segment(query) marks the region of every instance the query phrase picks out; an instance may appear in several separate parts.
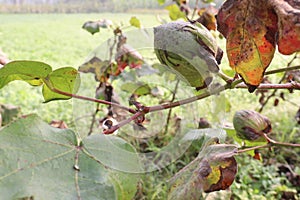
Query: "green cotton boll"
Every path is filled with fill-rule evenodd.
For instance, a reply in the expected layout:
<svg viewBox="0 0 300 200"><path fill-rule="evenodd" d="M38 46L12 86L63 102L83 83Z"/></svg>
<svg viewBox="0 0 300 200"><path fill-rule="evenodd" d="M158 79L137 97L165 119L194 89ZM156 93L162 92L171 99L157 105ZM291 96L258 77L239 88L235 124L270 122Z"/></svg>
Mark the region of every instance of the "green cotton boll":
<svg viewBox="0 0 300 200"><path fill-rule="evenodd" d="M154 28L154 46L156 55L160 62L168 67L172 71L177 74L179 78L189 83L192 87L196 87L196 89L201 89L206 87L212 82L212 73L217 73L219 70L218 63L216 59L219 55L220 51L214 38L211 34L205 27L198 23L194 24L189 22L177 21L175 22L167 23Z"/></svg>
<svg viewBox="0 0 300 200"><path fill-rule="evenodd" d="M262 139L264 140L263 134L267 134L270 133L272 128L270 120L266 117L255 111L247 110L240 110L235 113L233 120L233 124L236 131L238 137L245 140L252 141L257 141Z"/></svg>

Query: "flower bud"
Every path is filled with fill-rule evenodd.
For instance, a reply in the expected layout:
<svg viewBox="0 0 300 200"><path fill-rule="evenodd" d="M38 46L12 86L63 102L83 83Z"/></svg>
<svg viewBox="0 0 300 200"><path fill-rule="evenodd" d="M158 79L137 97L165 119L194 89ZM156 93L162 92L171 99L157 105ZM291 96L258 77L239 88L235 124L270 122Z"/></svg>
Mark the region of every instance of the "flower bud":
<svg viewBox="0 0 300 200"><path fill-rule="evenodd" d="M236 131L238 137L242 139L252 141L256 141L262 138L263 134L267 134L271 132L271 128L272 129L270 120L266 117L257 112L249 110L240 110L235 113L233 120L233 125Z"/></svg>
<svg viewBox="0 0 300 200"><path fill-rule="evenodd" d="M103 131L110 130L108 129L112 128L112 126L116 126L118 123L118 121L111 117L109 117L102 122L102 127ZM117 130L113 132L113 135L117 135L118 131L119 130Z"/></svg>

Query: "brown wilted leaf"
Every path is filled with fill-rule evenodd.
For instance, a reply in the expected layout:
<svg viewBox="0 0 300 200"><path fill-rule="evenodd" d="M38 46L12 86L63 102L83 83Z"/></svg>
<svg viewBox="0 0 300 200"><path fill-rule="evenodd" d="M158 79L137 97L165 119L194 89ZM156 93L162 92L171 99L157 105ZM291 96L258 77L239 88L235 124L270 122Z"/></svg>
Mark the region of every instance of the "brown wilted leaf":
<svg viewBox="0 0 300 200"><path fill-rule="evenodd" d="M94 73L95 77L95 80L101 82L107 82L108 79L111 74L114 75L118 75L120 72L114 65L107 60L102 61L101 59L97 57L94 57L80 66L79 67L78 71L80 72L87 73Z"/></svg>
<svg viewBox="0 0 300 200"><path fill-rule="evenodd" d="M56 128L63 129L67 129L68 127L66 123L64 121L60 120L52 120L50 123L50 125Z"/></svg>
<svg viewBox="0 0 300 200"><path fill-rule="evenodd" d="M126 43L127 38L125 36L121 35L120 37L119 35L119 40L117 46L117 53L115 59L117 63L118 69L121 73L123 71L125 67L129 66L131 68L141 68L142 64L144 63L142 55L136 50Z"/></svg>
<svg viewBox="0 0 300 200"><path fill-rule="evenodd" d="M213 138L207 142L200 153L199 153L198 157L194 160L172 177L169 183L170 185L168 199L187 199L194 200L198 199L202 192L210 192L227 189L233 182L235 178L237 171L237 164L234 156L236 153L237 148L233 145L219 144L217 138Z"/></svg>
<svg viewBox="0 0 300 200"><path fill-rule="evenodd" d="M217 14L218 10L212 6L210 6L206 8L202 8L198 10L198 14L200 17L195 21L197 21L202 24L209 30L216 30L217 28L217 22L215 16Z"/></svg>

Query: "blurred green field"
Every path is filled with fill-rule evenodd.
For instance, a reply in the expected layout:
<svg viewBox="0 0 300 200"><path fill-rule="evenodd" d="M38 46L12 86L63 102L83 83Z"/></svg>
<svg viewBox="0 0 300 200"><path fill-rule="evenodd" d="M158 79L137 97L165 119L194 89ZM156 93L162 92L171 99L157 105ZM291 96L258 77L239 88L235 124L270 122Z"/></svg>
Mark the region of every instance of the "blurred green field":
<svg viewBox="0 0 300 200"><path fill-rule="evenodd" d="M54 68L66 66L72 66L76 68L84 62L89 54L97 47L112 37L112 30L102 29L100 33L92 35L81 28L82 24L89 20L96 20L102 18L109 19L118 24L123 23L126 27L131 16L137 16L145 27L152 27L160 24L155 15L149 14L121 14L104 13L100 14L0 14L0 46L5 53L7 53L11 60L32 60L43 61L49 64ZM40 87L34 88L22 82L12 82L7 86L0 90L0 103L11 104L20 106L23 114L38 113L45 121L49 122L54 119L62 119L72 126L73 114L80 116L86 114L76 110L74 114L72 100L51 102L46 104L42 104L43 100ZM195 103L197 110L192 116L190 120L192 125L201 117L205 117L210 121L216 124L221 123L230 123L233 115L236 110L243 109L255 109L259 108L259 97L254 94L250 94L245 90L235 90L227 91L221 95L212 97L206 100ZM287 101L281 101L277 107L273 106L274 98L264 109L263 114L269 117L273 123L273 130L272 137L286 142L290 141L300 143L300 128L296 123L294 117L299 108ZM269 69L273 69L285 67L290 60L292 56L283 56L277 53ZM84 74L84 82L81 89L89 92L93 96L97 84L94 80L93 76ZM233 188L235 193L249 193L252 182L247 179L248 186L241 183L235 184ZM300 92L295 90L293 94L286 93L286 99L300 106ZM246 169L251 172L256 165L254 160L240 160L248 165L251 164L252 168ZM225 54L221 66L222 69L229 69L228 65L228 61ZM226 110L225 100L230 103L230 109L218 115L218 109L222 111ZM255 198L259 199L267 194L257 190ZM265 169L271 171L270 180L276 176L276 169ZM293 154L293 149L282 149L285 154ZM270 80L275 81L279 80L280 75L270 76ZM225 50L225 40L220 40L220 46ZM283 163L286 162L284 156L278 153ZM240 180L247 176L246 172L241 174ZM276 183L269 181L265 185L269 186ZM161 183L157 180L152 180L160 187ZM152 185L149 190L153 187L153 193L157 187ZM292 65L300 65L299 60ZM300 164L299 155L295 159ZM185 113L180 117L184 117L190 113ZM260 175L265 173L263 171L259 171ZM167 19L166 14L161 17ZM182 93L182 98L187 97ZM129 28L125 30L133 30L133 28ZM188 94L192 94L191 88ZM189 162L185 160L180 163ZM77 99L76 103L81 103ZM164 177L160 177L162 182ZM129 98L121 96L124 99ZM155 116L159 119L160 116Z"/></svg>

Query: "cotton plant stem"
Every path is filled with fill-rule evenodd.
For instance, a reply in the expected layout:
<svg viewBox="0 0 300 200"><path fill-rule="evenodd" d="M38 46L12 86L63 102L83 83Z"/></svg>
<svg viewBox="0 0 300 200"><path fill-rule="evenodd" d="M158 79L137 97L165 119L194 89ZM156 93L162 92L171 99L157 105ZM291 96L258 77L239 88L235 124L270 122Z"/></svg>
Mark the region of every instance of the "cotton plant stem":
<svg viewBox="0 0 300 200"><path fill-rule="evenodd" d="M300 69L300 65L298 65L291 67L287 67L278 69L272 70L266 72L265 75L269 75L279 73L290 71Z"/></svg>
<svg viewBox="0 0 300 200"><path fill-rule="evenodd" d="M237 154L238 153L239 154L244 153L250 151L252 151L257 149L268 148L272 146L269 144L265 144L267 145L262 145L251 147L245 148L238 150Z"/></svg>
<svg viewBox="0 0 300 200"><path fill-rule="evenodd" d="M292 70L299 69L300 65L291 67L292 63L298 58L298 56L296 53L292 59L291 59L287 65L287 67L285 68L278 69L266 72L265 74L267 75L271 74L270 72L274 73L278 73L285 72L282 77L279 81L278 83L281 84L284 80L286 76L287 72ZM270 100L271 98L275 96L278 90L279 89L275 89L271 94L267 96L266 100L264 101L260 107L259 112L262 112L264 108Z"/></svg>
<svg viewBox="0 0 300 200"><path fill-rule="evenodd" d="M238 150L238 154L244 153L250 151L258 149L274 147L278 146L285 147L296 147L300 148L300 144L289 143L281 142L276 141L270 138L265 134L263 134L263 136L268 142L268 144L256 146L242 149Z"/></svg>
<svg viewBox="0 0 300 200"><path fill-rule="evenodd" d="M92 134L91 133L93 132L94 125L96 120L96 116L99 111L99 105L101 104L97 103L97 105L95 106L97 106L95 111L92 116L92 122L91 122L88 134L88 136Z"/></svg>
<svg viewBox="0 0 300 200"><path fill-rule="evenodd" d="M62 91L58 89L54 88L50 88L53 92L67 96L72 97L78 99L89 101L106 105L114 106L119 108L123 110L125 110L133 114L134 114L137 112L133 109L128 107L122 106L122 105L111 102L110 102L103 100L87 97L74 94Z"/></svg>
<svg viewBox="0 0 300 200"><path fill-rule="evenodd" d="M278 146L293 147L299 147L300 149L300 144L289 143L281 142L276 141L270 138L269 138L267 134L263 134L263 135L268 142L273 146Z"/></svg>
<svg viewBox="0 0 300 200"><path fill-rule="evenodd" d="M279 84L260 84L257 88L258 90L262 89L266 90L264 89L277 89L275 90L282 89L293 89L300 90L300 83L292 82L291 83ZM235 88L240 88L245 89L249 88L243 83L238 84Z"/></svg>
<svg viewBox="0 0 300 200"><path fill-rule="evenodd" d="M69 96L75 98L94 102L98 103L117 107L121 109L126 110L134 115L129 118L125 120L120 122L118 125L114 126L110 129L105 131L105 134L109 134L114 132L114 131L136 119L139 117L148 113L176 107L187 104L206 98L215 94L218 94L228 89L239 88L246 88L247 86L243 84L241 79L236 80L232 79L234 82L227 81L227 84L215 88L211 90L206 89L202 94L174 102L166 103L160 105L150 106L145 106L142 110L138 111L128 107L122 106L122 105L106 101L82 96L65 92L55 88L51 88L52 91L62 95ZM261 84L257 89L300 89L300 84L293 82L294 83L280 84ZM267 75L298 69L300 69L300 66L292 66L294 67L283 68L266 72Z"/></svg>
<svg viewBox="0 0 300 200"><path fill-rule="evenodd" d="M168 131L170 121L172 113L172 109L169 109L169 110L166 122L164 134L166 134ZM177 80L173 93L172 98L170 102L174 102L174 101L176 97L176 95L180 81L181 80Z"/></svg>
<svg viewBox="0 0 300 200"><path fill-rule="evenodd" d="M193 10L192 16L191 19L193 19L195 15L198 10L198 6L199 0L196 0L194 9Z"/></svg>

